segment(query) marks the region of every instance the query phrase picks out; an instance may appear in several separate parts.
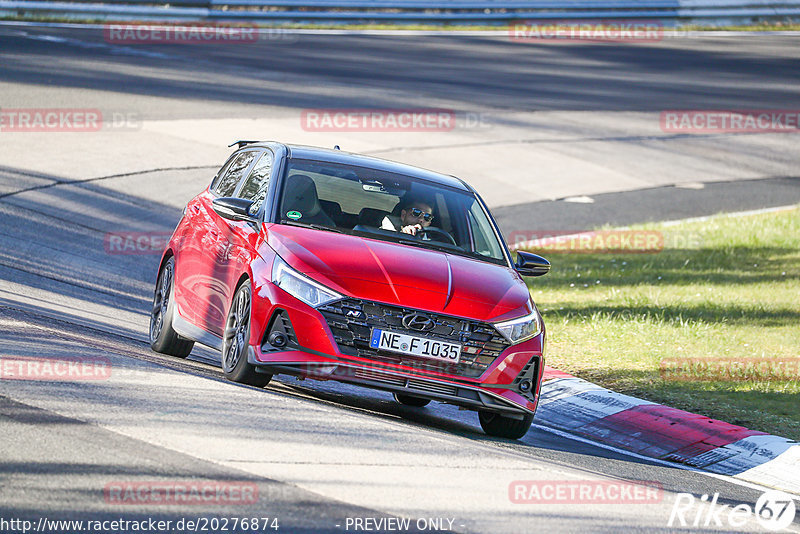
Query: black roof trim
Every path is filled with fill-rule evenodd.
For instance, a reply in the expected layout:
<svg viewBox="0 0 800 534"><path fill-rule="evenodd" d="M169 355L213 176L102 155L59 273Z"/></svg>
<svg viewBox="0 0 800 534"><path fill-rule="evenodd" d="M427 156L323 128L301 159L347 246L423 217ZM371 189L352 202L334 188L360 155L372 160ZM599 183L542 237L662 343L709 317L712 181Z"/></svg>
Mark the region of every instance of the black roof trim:
<svg viewBox="0 0 800 534"><path fill-rule="evenodd" d="M252 140L238 140L228 145L229 148L235 146L233 145L238 145L237 149L238 148L241 148L247 145L256 143L260 143L262 141Z"/></svg>

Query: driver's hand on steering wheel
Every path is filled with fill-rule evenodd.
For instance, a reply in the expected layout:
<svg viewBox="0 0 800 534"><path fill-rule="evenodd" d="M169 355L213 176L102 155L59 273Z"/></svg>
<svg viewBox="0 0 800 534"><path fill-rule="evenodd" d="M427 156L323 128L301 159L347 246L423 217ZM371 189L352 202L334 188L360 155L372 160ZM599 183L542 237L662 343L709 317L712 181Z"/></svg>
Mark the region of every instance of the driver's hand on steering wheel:
<svg viewBox="0 0 800 534"><path fill-rule="evenodd" d="M402 233L408 233L406 234L416 235L418 231L422 230L422 225L420 224L415 224L413 225L408 225L401 228Z"/></svg>

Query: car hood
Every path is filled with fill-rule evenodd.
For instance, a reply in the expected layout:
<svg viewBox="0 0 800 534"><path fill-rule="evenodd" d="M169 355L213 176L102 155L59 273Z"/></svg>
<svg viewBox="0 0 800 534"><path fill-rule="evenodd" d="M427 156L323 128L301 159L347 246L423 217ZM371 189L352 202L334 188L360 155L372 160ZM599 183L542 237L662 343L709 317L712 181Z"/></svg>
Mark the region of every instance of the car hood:
<svg viewBox="0 0 800 534"><path fill-rule="evenodd" d="M352 297L411 308L487 321L507 320L527 314L532 310L528 288L516 272L508 267L433 250L344 234L292 226L272 224L265 225L266 241L292 267L336 291Z"/></svg>

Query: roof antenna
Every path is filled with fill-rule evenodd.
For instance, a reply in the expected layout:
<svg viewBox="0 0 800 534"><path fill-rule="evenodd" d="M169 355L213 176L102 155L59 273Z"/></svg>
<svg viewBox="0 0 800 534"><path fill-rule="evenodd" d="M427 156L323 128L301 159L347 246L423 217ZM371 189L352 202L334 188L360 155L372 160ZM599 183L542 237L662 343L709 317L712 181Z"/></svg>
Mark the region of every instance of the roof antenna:
<svg viewBox="0 0 800 534"><path fill-rule="evenodd" d="M334 148L334 150L340 150L340 146L339 145L335 145Z"/></svg>

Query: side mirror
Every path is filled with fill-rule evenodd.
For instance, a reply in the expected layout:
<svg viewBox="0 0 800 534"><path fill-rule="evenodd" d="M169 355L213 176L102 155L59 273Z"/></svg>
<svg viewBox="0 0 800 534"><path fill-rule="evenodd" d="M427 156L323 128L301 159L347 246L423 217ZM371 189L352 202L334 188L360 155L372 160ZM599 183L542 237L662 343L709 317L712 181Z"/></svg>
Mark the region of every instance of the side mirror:
<svg viewBox="0 0 800 534"><path fill-rule="evenodd" d="M212 207L217 214L226 219L237 221L243 221L253 223L257 223L258 219L250 213L250 209L254 201L231 197L223 197L212 200Z"/></svg>
<svg viewBox="0 0 800 534"><path fill-rule="evenodd" d="M550 271L551 265L544 257L535 254L522 251L517 251L517 260L515 264L515 268L520 275L524 276L533 277L545 275Z"/></svg>

